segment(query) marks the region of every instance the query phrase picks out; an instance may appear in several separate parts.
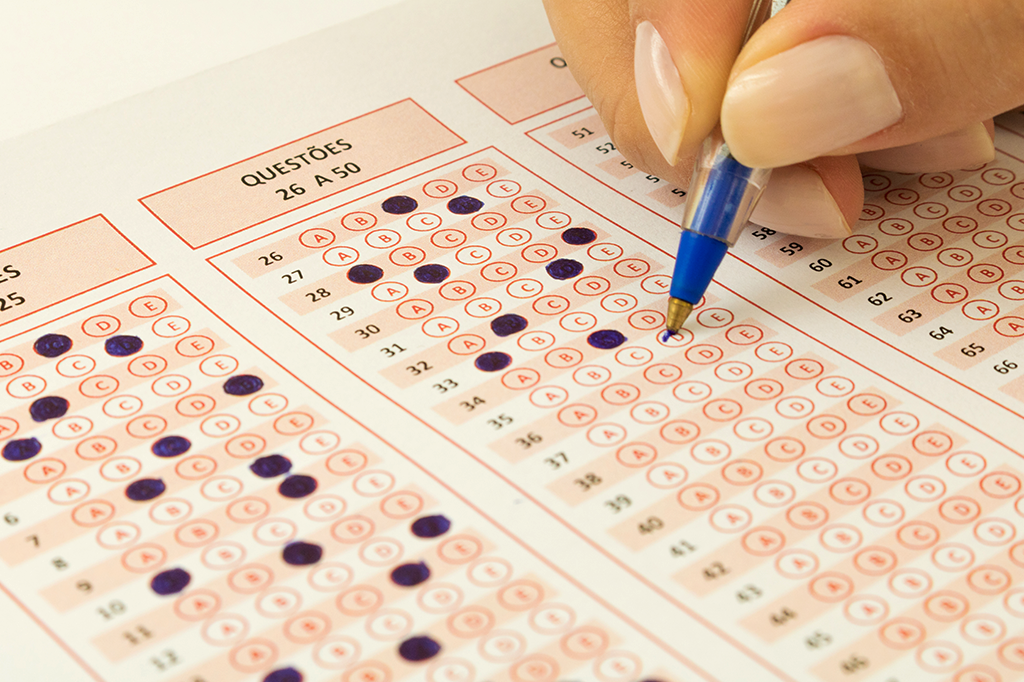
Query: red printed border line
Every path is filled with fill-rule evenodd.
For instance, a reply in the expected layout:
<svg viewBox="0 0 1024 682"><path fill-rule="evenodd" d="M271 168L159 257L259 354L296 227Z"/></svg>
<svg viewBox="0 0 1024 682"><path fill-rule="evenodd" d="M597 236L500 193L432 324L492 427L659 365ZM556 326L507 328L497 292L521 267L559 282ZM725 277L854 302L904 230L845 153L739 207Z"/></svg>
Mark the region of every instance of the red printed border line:
<svg viewBox="0 0 1024 682"><path fill-rule="evenodd" d="M609 603L601 596L565 571L546 556L532 548L528 543L482 509L467 499L449 484L419 462L394 445L390 440L335 404L280 363L201 300L189 289L171 275L162 275L73 311L64 315L0 340L0 344L50 325L58 320L70 318L122 295L159 286L161 282L171 282L188 295L197 304L293 380L378 440L444 489L541 563L546 566L594 602L674 659L685 665L708 682L720 682L657 635ZM107 682L67 643L5 585L0 581L0 589L52 638L89 675L98 682ZM788 682L796 681L785 678Z"/></svg>
<svg viewBox="0 0 1024 682"><path fill-rule="evenodd" d="M367 386L386 398L411 417L429 427L453 446L472 458L547 513L555 520L668 602L672 604L734 647L780 680L796 682L795 678L765 659L717 625L686 605L610 552L598 542L585 534L534 496L501 473L484 458L478 456L396 401L386 393L333 356L330 352L311 339L252 295L213 262L218 257L258 241L254 240L206 259L247 295L322 352L354 375ZM973 426L923 396L900 385L822 341L815 338L729 288L719 284L725 290L795 332L809 339L887 383L895 386L977 433ZM493 147L489 147L413 177L403 179L399 184L404 184L470 157L489 150L501 155L510 163L567 196L562 189ZM591 207L576 200L598 216L664 255L671 255L638 234L616 223ZM1024 457L1021 453L988 435L990 440L1016 455ZM348 203L361 202L390 188L384 188ZM289 229L300 223L296 223L281 229Z"/></svg>
<svg viewBox="0 0 1024 682"><path fill-rule="evenodd" d="M568 114L532 129L525 131L524 134L539 145L580 172L612 191L657 216L674 224L676 222L632 197L628 194L613 186L583 168L539 140L533 135L538 131L570 118L577 116L589 110L593 110L592 105Z"/></svg>
<svg viewBox="0 0 1024 682"><path fill-rule="evenodd" d="M89 292L155 265L154 261L102 215L93 216L30 239L0 251L0 326L49 308L82 294ZM48 263L48 271L39 270L39 263Z"/></svg>
<svg viewBox="0 0 1024 682"><path fill-rule="evenodd" d="M730 251L729 255L744 264L820 309L861 332L927 369L934 372L995 406L1008 412L1016 417L1024 419L1024 415L1007 406L996 401L984 393L970 386L942 371L926 363L914 355L887 341L874 334L863 327L843 317L828 307L810 298L799 290L785 283L748 261ZM1022 134L1001 125L997 127L1017 136L1024 138ZM1023 163L1024 159L1019 158L1002 150L997 150L1001 153Z"/></svg>
<svg viewBox="0 0 1024 682"><path fill-rule="evenodd" d="M787 284L731 250L728 255L834 317L890 348L918 364L938 374L979 397L1019 418L1024 419L1024 415L994 400L988 395L970 386L929 364L912 354L872 333L865 328L843 317L832 309L814 300L798 289ZM536 131L547 128L558 122L577 116L590 109L589 107L566 115L525 132L527 136L539 145L567 163L580 172L642 208L673 224L673 220L637 200L588 171L540 141L533 135ZM1013 135L1024 138L1024 134L1002 125L997 126ZM1024 162L1019 158L1002 150L998 151L1018 161Z"/></svg>
<svg viewBox="0 0 1024 682"><path fill-rule="evenodd" d="M465 140L411 99L404 99L142 197L138 200L155 218L193 250L197 249L370 181L465 144Z"/></svg>
<svg viewBox="0 0 1024 682"><path fill-rule="evenodd" d="M484 467L563 526L653 591L659 596L682 611L778 679L784 682L798 682L795 678L768 661L717 625L683 603L649 579L636 571L601 544L582 532L571 523L499 471L486 458L478 456L444 433L434 425L412 412L340 360L254 296L217 265L214 261L225 254L241 250L251 244L348 205L357 204L399 185L403 185L470 158L489 151L501 156L504 160L567 196L571 196L559 187L535 173L495 147L491 146L469 154L350 201L260 237L208 257L207 261L245 294L297 334L352 374L365 385L387 399L408 415L433 430L439 436ZM637 234L623 227L592 208L575 200L609 223L621 229L664 255L669 254ZM755 304L750 304L775 319L780 319ZM843 357L847 357L826 344L817 342ZM749 301L730 289L722 287L744 301ZM669 646L659 639L651 638L661 646ZM623 618L646 634L647 632L628 619ZM690 661L686 662L697 670L701 669ZM793 326L778 320L797 331ZM867 368L852 360L858 366Z"/></svg>
<svg viewBox="0 0 1024 682"><path fill-rule="evenodd" d="M514 125L585 97L569 72L556 44L552 43L459 78L455 82L482 105L507 123ZM545 64L558 71L545 72ZM517 90L517 86L524 86L525 91Z"/></svg>

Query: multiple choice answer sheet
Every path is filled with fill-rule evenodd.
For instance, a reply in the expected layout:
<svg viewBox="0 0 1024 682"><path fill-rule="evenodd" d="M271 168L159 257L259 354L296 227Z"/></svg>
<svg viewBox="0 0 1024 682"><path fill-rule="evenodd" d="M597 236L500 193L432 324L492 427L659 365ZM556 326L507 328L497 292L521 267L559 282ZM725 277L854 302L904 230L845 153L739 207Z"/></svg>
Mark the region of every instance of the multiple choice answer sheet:
<svg viewBox="0 0 1024 682"><path fill-rule="evenodd" d="M637 170L619 155L552 42L540 4L454 1L402 4L8 143L0 288L0 606L11 624L1 650L46 680L113 682L698 682L753 680L796 682L1007 682L1024 678L1024 118L1010 113L996 124L997 159L984 167L921 175L865 173L866 207L850 238L833 242L793 238L752 224L681 335L660 340L684 190Z"/></svg>

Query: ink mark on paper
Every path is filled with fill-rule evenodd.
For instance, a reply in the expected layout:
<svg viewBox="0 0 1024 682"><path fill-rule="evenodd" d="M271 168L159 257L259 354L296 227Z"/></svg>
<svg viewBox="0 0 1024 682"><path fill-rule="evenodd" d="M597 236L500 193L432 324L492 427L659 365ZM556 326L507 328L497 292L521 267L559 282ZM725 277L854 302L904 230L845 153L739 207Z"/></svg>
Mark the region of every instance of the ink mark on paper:
<svg viewBox="0 0 1024 682"><path fill-rule="evenodd" d="M431 572L428 566L423 562L403 564L397 567L391 572L391 580L396 584L401 586L410 587L418 585L427 580L430 576Z"/></svg>
<svg viewBox="0 0 1024 682"><path fill-rule="evenodd" d="M66 414L69 408L69 403L65 398L57 396L46 396L36 400L30 405L29 412L32 420L36 422L41 422L62 417Z"/></svg>
<svg viewBox="0 0 1024 682"><path fill-rule="evenodd" d="M175 457L185 453L191 448L191 441L181 436L172 435L161 438L154 443L151 448L153 454L158 457L165 458Z"/></svg>
<svg viewBox="0 0 1024 682"><path fill-rule="evenodd" d="M7 442L4 446L2 452L2 457L9 461L23 461L36 456L42 449L42 445L38 439L34 437L12 440Z"/></svg>
<svg viewBox="0 0 1024 682"><path fill-rule="evenodd" d="M627 339L622 333L616 330L599 330L590 334L587 339L588 344L595 348L606 350L618 347L624 343Z"/></svg>
<svg viewBox="0 0 1024 682"><path fill-rule="evenodd" d="M384 201L381 206L383 211L390 214L399 215L407 214L413 212L418 206L417 201L411 197L402 195L397 195L389 198Z"/></svg>
<svg viewBox="0 0 1024 682"><path fill-rule="evenodd" d="M166 489L166 484L160 479L151 478L147 479L139 479L128 485L126 489L126 496L133 501L146 501L151 500L164 493Z"/></svg>
<svg viewBox="0 0 1024 682"><path fill-rule="evenodd" d="M440 536L449 531L452 522L446 517L442 515L432 515L419 518L414 521L411 526L411 530L414 535L421 538L432 538Z"/></svg>
<svg viewBox="0 0 1024 682"><path fill-rule="evenodd" d="M493 333L499 337L506 337L520 332L526 329L528 325L527 319L517 314L507 314L496 317L490 322L490 326Z"/></svg>
<svg viewBox="0 0 1024 682"><path fill-rule="evenodd" d="M574 227L563 231L561 237L564 242L571 245L584 245L589 244L596 240L597 236L596 232L592 229L580 227Z"/></svg>
<svg viewBox="0 0 1024 682"><path fill-rule="evenodd" d="M489 372L493 372L502 370L506 368L511 364L512 360L511 356L505 353L497 351L483 353L475 359L474 364L478 370Z"/></svg>
<svg viewBox="0 0 1024 682"><path fill-rule="evenodd" d="M582 273L583 269L583 264L575 260L564 258L555 260L548 264L545 269L549 276L557 280L565 280L573 278Z"/></svg>
<svg viewBox="0 0 1024 682"><path fill-rule="evenodd" d="M453 198L447 203L447 207L450 212L461 215L471 214L480 210L483 206L483 202L473 197L464 195Z"/></svg>
<svg viewBox="0 0 1024 682"><path fill-rule="evenodd" d="M292 467L292 463L287 457L277 454L273 454L256 459L250 466L250 470L257 476L263 478L272 478L289 472Z"/></svg>
<svg viewBox="0 0 1024 682"><path fill-rule="evenodd" d="M105 342L104 347L107 354L117 357L123 357L133 355L142 349L143 345L143 341L139 337L130 335L121 335L108 338Z"/></svg>
<svg viewBox="0 0 1024 682"><path fill-rule="evenodd" d="M297 499L305 497L315 492L318 486L317 480L311 476L298 474L289 476L281 482L278 489L281 495L288 498Z"/></svg>
<svg viewBox="0 0 1024 682"><path fill-rule="evenodd" d="M235 375L224 382L223 389L227 394L237 396L244 396L249 395L258 391L265 385L260 377L252 375Z"/></svg>
<svg viewBox="0 0 1024 682"><path fill-rule="evenodd" d="M153 591L158 595L165 596L180 593L191 581L191 575L183 569L179 568L174 568L162 572L153 577L150 584Z"/></svg>
<svg viewBox="0 0 1024 682"><path fill-rule="evenodd" d="M69 351L72 347L72 340L67 336L59 334L46 334L37 339L33 345L33 349L38 355L49 358L57 357Z"/></svg>
<svg viewBox="0 0 1024 682"><path fill-rule="evenodd" d="M305 565L311 565L319 562L323 554L323 548L317 544L300 541L296 541L285 546L282 553L282 557L285 563L298 566Z"/></svg>
<svg viewBox="0 0 1024 682"><path fill-rule="evenodd" d="M263 682L303 682L303 676L301 672L292 667L288 667L275 670L268 674L263 680Z"/></svg>
<svg viewBox="0 0 1024 682"><path fill-rule="evenodd" d="M450 269L444 265L438 264L427 264L417 267L414 271L414 278L421 283L432 284L436 284L445 281L450 275Z"/></svg>
<svg viewBox="0 0 1024 682"><path fill-rule="evenodd" d="M441 645L433 639L427 636L417 636L404 640L399 647L399 655L407 661L416 662L427 660L437 655L441 650Z"/></svg>
<svg viewBox="0 0 1024 682"><path fill-rule="evenodd" d="M358 284L366 284L375 282L381 279L384 274L383 269L378 266L367 264L359 264L350 268L347 273L347 278L352 282Z"/></svg>

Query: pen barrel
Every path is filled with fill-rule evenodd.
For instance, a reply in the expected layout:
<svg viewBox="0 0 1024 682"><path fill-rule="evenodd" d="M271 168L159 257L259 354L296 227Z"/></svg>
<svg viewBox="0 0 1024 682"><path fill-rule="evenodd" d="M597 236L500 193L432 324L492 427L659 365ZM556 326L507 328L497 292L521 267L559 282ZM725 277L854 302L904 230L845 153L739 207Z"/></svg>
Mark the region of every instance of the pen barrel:
<svg viewBox="0 0 1024 682"><path fill-rule="evenodd" d="M756 169L745 166L732 157L719 129L704 141L701 153L696 162L687 196L688 200L681 224L682 228L720 241L732 246L739 236L770 177L771 169Z"/></svg>

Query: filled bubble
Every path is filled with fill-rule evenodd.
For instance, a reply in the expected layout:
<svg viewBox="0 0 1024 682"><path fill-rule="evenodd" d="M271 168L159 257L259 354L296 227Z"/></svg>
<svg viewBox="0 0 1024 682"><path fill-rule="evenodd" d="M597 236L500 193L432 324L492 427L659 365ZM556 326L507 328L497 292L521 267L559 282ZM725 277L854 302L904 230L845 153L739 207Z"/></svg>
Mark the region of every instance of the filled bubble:
<svg viewBox="0 0 1024 682"><path fill-rule="evenodd" d="M41 422L62 417L66 414L69 408L69 403L65 398L57 396L46 396L36 400L30 405L29 412L33 421L37 422Z"/></svg>
<svg viewBox="0 0 1024 682"><path fill-rule="evenodd" d="M291 461L287 457L277 454L273 454L267 456L261 457L252 462L249 467L252 472L259 477L264 478L272 478L289 472L293 466Z"/></svg>
<svg viewBox="0 0 1024 682"><path fill-rule="evenodd" d="M580 227L574 227L563 231L561 237L564 242L571 245L582 245L589 244L596 240L597 236L596 232L592 229Z"/></svg>
<svg viewBox="0 0 1024 682"><path fill-rule="evenodd" d="M442 515L432 515L419 518L414 521L411 526L411 531L415 536L423 538L432 538L440 536L449 531L452 522L446 517Z"/></svg>
<svg viewBox="0 0 1024 682"><path fill-rule="evenodd" d="M399 655L404 659L411 662L418 662L427 660L437 655L441 650L441 645L433 639L427 636L418 636L407 639L400 644L399 649Z"/></svg>
<svg viewBox="0 0 1024 682"><path fill-rule="evenodd" d="M418 205L417 201L411 197L402 195L399 195L390 197L382 202L382 210L387 213L397 215L407 214L412 212L417 209Z"/></svg>
<svg viewBox="0 0 1024 682"><path fill-rule="evenodd" d="M383 269L375 265L365 264L359 264L351 267L347 273L347 278L352 282L358 284L366 284L375 282L383 278L384 273Z"/></svg>
<svg viewBox="0 0 1024 682"><path fill-rule="evenodd" d="M323 548L319 545L312 543L297 541L285 546L282 552L282 557L285 563L296 566L311 565L319 562L323 554Z"/></svg>
<svg viewBox="0 0 1024 682"><path fill-rule="evenodd" d="M483 206L483 202L473 197L462 195L451 199L447 204L448 210L453 213L463 215L478 212Z"/></svg>
<svg viewBox="0 0 1024 682"><path fill-rule="evenodd" d="M109 337L104 344L105 351L112 356L119 357L123 357L135 354L141 350L143 346L143 340L136 336L124 335Z"/></svg>
<svg viewBox="0 0 1024 682"><path fill-rule="evenodd" d="M37 339L33 345L34 352L41 356L49 358L57 357L69 351L72 347L72 341L68 336L60 334L45 334Z"/></svg>
<svg viewBox="0 0 1024 682"><path fill-rule="evenodd" d="M151 500L164 493L166 489L166 484L160 479L150 478L136 480L127 486L126 491L126 496L133 501L146 501Z"/></svg>
<svg viewBox="0 0 1024 682"><path fill-rule="evenodd" d="M411 563L401 565L392 570L391 575L391 580L398 585L408 587L418 585L427 580L431 574L429 567L423 562Z"/></svg>
<svg viewBox="0 0 1024 682"><path fill-rule="evenodd" d="M166 458L175 457L185 453L191 448L191 440L181 436L171 435L159 439L153 443L151 450L156 457Z"/></svg>
<svg viewBox="0 0 1024 682"><path fill-rule="evenodd" d="M490 323L490 327L493 333L500 337L504 337L521 332L527 328L528 322L526 318L516 314L505 314L494 318Z"/></svg>
<svg viewBox="0 0 1024 682"><path fill-rule="evenodd" d="M152 590L158 595L165 596L179 593L186 588L191 581L191 576L186 570L179 568L173 568L159 573L152 578L150 585Z"/></svg>
<svg viewBox="0 0 1024 682"><path fill-rule="evenodd" d="M253 375L238 375L228 378L223 385L223 389L227 394L237 396L244 396L249 395L258 391L263 387L264 383L260 377Z"/></svg>
<svg viewBox="0 0 1024 682"><path fill-rule="evenodd" d="M617 330L600 330L592 333L588 336L587 341L592 347L605 350L615 348L626 342L627 337Z"/></svg>
<svg viewBox="0 0 1024 682"><path fill-rule="evenodd" d="M9 461L23 461L37 456L42 449L42 444L36 437L30 437L29 438L10 440L3 446L2 453L2 457Z"/></svg>
<svg viewBox="0 0 1024 682"><path fill-rule="evenodd" d="M505 353L497 351L483 353L474 360L474 364L478 370L489 372L493 372L502 370L506 368L511 364L512 360L511 356Z"/></svg>
<svg viewBox="0 0 1024 682"><path fill-rule="evenodd" d="M295 499L306 497L316 491L318 484L316 479L307 475L298 474L289 476L280 483L278 490L282 496Z"/></svg>
<svg viewBox="0 0 1024 682"><path fill-rule="evenodd" d="M582 263L572 259L563 258L552 261L545 268L546 272L553 278L557 280L565 280L573 278L582 273L583 269Z"/></svg>
<svg viewBox="0 0 1024 682"><path fill-rule="evenodd" d="M303 682L304 677L300 671L292 667L288 667L275 670L269 673L263 680L263 682Z"/></svg>
<svg viewBox="0 0 1024 682"><path fill-rule="evenodd" d="M416 280L422 283L435 284L445 281L450 275L450 269L444 265L438 264L426 264L416 268L413 273Z"/></svg>

